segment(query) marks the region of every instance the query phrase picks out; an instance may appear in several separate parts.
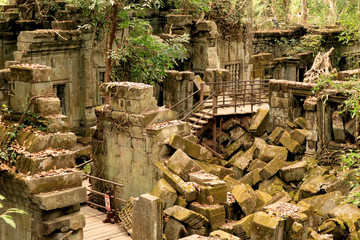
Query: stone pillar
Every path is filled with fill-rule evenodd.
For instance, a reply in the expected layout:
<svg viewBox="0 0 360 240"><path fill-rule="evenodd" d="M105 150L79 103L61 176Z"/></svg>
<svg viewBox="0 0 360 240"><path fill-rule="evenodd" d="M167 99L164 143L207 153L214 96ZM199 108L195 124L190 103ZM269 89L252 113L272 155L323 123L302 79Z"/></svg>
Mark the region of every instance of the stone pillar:
<svg viewBox="0 0 360 240"><path fill-rule="evenodd" d="M193 88L194 83L193 80L195 76L194 72L186 71L181 72L173 70L169 70L171 71L167 71L167 75L164 81L163 97L164 101L164 105L173 105L179 102L192 94L194 89ZM183 112L189 108L193 105L193 97L191 97L185 101L177 106L173 110L179 113Z"/></svg>
<svg viewBox="0 0 360 240"><path fill-rule="evenodd" d="M162 240L163 228L163 211L162 202L160 199L149 194L143 194L138 198L134 199L133 212L132 214L133 218L132 225L133 229L133 234L132 236L134 240Z"/></svg>
<svg viewBox="0 0 360 240"><path fill-rule="evenodd" d="M93 156L95 163L94 175L101 176L106 179L124 184L124 186L117 194L120 198L128 200L130 196L136 196L151 191L159 179L158 168L154 165L162 160L162 156L169 153L169 148L166 144L166 139L168 140L172 134L181 132L181 134L190 134L190 129L187 123L175 120L176 114L168 109L157 107L156 101L153 96L153 87L142 83L122 82L116 83L108 83L101 86L101 93L111 97L111 101L110 106L101 107L96 110L96 114L98 119L98 124L94 131L92 143L93 152ZM99 187L99 190L104 190Z"/></svg>

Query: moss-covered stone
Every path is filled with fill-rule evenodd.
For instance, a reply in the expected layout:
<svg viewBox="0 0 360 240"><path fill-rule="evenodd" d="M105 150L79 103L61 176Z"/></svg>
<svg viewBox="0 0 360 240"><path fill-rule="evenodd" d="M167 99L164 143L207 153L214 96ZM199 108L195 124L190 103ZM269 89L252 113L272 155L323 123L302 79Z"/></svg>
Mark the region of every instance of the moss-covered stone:
<svg viewBox="0 0 360 240"><path fill-rule="evenodd" d="M241 238L240 238L228 233L221 230L219 230L211 232L209 236L215 238L215 239L224 240L241 240Z"/></svg>
<svg viewBox="0 0 360 240"><path fill-rule="evenodd" d="M189 173L194 172L196 172L202 170L198 164L189 157L180 149L178 149L169 159L167 163L167 167L169 168L178 175L185 181L189 181Z"/></svg>
<svg viewBox="0 0 360 240"><path fill-rule="evenodd" d="M283 238L285 221L281 218L271 216L264 212L258 212L254 215L251 234L251 239L282 240Z"/></svg>
<svg viewBox="0 0 360 240"><path fill-rule="evenodd" d="M233 226L234 232L236 236L239 236L243 238L249 238L251 237L252 225L253 220L255 213L248 215L243 218L235 223Z"/></svg>
<svg viewBox="0 0 360 240"><path fill-rule="evenodd" d="M215 230L220 228L219 227L225 223L225 218L226 216L224 206L218 204L210 205L204 204L200 204L196 202L190 204L189 209L194 211L206 217L209 221L210 226L211 230Z"/></svg>
<svg viewBox="0 0 360 240"><path fill-rule="evenodd" d="M200 214L191 210L178 206L174 206L170 208L169 208L164 211L164 213L174 218L183 223L184 223L193 228L196 229L200 228L209 222L207 218Z"/></svg>
<svg viewBox="0 0 360 240"><path fill-rule="evenodd" d="M253 213L256 208L257 198L257 196L254 190L248 185L242 184L238 184L240 185L235 186L232 192L236 200L243 211L246 215Z"/></svg>
<svg viewBox="0 0 360 240"><path fill-rule="evenodd" d="M173 206L176 201L178 196L176 190L163 178L159 180L159 181L156 185L153 190L150 194L161 199L162 200L164 204L163 205L164 209Z"/></svg>
<svg viewBox="0 0 360 240"><path fill-rule="evenodd" d="M257 136L262 136L266 129L269 113L269 109L264 107L258 109L255 116L253 118L250 126L248 130L253 133Z"/></svg>
<svg viewBox="0 0 360 240"><path fill-rule="evenodd" d="M174 134L170 137L169 145L172 147L176 149L180 149L190 156L191 157L201 161L208 161L212 158L212 154L209 150L204 147L189 140L182 138L180 135Z"/></svg>
<svg viewBox="0 0 360 240"><path fill-rule="evenodd" d="M289 133L285 131L282 135L280 139L280 143L290 151L291 153L296 154L299 152L300 148L300 144L296 141L292 139Z"/></svg>

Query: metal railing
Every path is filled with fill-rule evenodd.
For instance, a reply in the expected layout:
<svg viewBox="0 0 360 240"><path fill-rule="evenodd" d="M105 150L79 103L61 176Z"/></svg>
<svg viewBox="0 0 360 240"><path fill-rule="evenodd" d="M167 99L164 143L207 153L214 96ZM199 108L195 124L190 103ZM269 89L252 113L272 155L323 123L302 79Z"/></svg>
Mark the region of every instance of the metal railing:
<svg viewBox="0 0 360 240"><path fill-rule="evenodd" d="M107 219L104 220L104 222L110 222L110 216L112 216L113 217L115 222L118 222L118 212L117 201L127 203L127 201L116 197L116 191L117 187L122 187L125 185L111 181L103 179L93 176L86 174L82 174L82 175L91 179L112 185L112 190L107 193L104 193L88 188L87 189L90 193L98 195L105 197L103 198L109 197L110 201L110 206L111 210L109 211L109 209L105 206L87 200L87 203L96 207L102 208L103 209L107 209L108 213L112 211L114 213L112 214L107 214Z"/></svg>

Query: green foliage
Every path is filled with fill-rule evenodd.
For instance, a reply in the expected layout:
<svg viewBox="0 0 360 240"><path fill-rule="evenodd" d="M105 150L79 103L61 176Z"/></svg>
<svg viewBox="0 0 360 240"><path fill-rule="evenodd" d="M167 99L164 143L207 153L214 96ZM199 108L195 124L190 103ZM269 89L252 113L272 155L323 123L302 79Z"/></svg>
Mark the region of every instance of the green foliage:
<svg viewBox="0 0 360 240"><path fill-rule="evenodd" d="M82 169L85 174L90 174L91 172L91 163L86 164L83 168L84 169Z"/></svg>
<svg viewBox="0 0 360 240"><path fill-rule="evenodd" d="M15 229L16 227L16 225L11 215L8 215L13 213L24 214L28 214L28 213L22 210L15 208L10 208L2 214L0 214L0 218L8 224ZM5 199L1 194L0 197L0 201L5 200ZM4 207L3 206L0 202L0 208Z"/></svg>
<svg viewBox="0 0 360 240"><path fill-rule="evenodd" d="M352 189L356 189L359 187L360 179L360 169L359 171L360 163L360 151L358 150L350 150L347 152L342 154L340 158L340 161L342 173L342 177L348 180L350 184ZM350 194L345 197L344 201L347 203L358 205L360 204L360 192L356 191L352 191Z"/></svg>
<svg viewBox="0 0 360 240"><path fill-rule="evenodd" d="M308 52L312 52L314 57L318 52L319 52L324 50L322 46L324 42L323 36L319 35L314 35L311 34L303 36L300 40L295 39L281 38L280 41L277 41L277 44L285 49L285 53L289 56L295 56L296 54Z"/></svg>
<svg viewBox="0 0 360 240"><path fill-rule="evenodd" d="M127 80L152 84L162 79L165 75L165 71L172 68L177 64L177 60L183 60L186 50L184 43L188 42L189 37L186 35L176 38L168 40L162 40L158 37L151 34L151 28L148 22L144 20L135 18L129 22L130 29L130 33L122 46L112 51L111 54L112 59L115 60L120 71L118 73L114 74L115 80Z"/></svg>
<svg viewBox="0 0 360 240"><path fill-rule="evenodd" d="M179 10L177 12L184 14L191 14L195 15L200 13L201 11L208 12L209 12L211 8L211 4L212 0L170 0L169 3L169 4L174 6L174 7Z"/></svg>

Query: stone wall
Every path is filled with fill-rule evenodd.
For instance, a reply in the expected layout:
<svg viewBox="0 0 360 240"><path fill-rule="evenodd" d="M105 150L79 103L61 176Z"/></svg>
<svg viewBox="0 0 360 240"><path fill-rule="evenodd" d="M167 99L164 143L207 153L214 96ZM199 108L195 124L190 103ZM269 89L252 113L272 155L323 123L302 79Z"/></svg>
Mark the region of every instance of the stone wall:
<svg viewBox="0 0 360 240"><path fill-rule="evenodd" d="M76 144L77 138L75 134L69 131L69 124L66 116L62 115L60 111L60 100L54 93L51 79L52 75L52 68L44 65L34 64L21 64L11 66L9 76L12 83L11 91L15 94L11 96L8 112L4 110L2 120L0 124L1 152L9 151L16 155L15 159L2 160L0 175L0 194L6 198L4 206L1 211L14 207L25 211L29 214L12 214L17 225L17 229L13 229L2 221L0 223L0 239L59 239L69 233L69 239L83 239L82 229L85 225L85 218L80 212L80 203L86 201L86 188L82 186L82 175L72 169L75 165L75 151L71 150Z"/></svg>
<svg viewBox="0 0 360 240"><path fill-rule="evenodd" d="M98 120L98 124L94 131L92 144L93 154L93 158L95 159L94 174L103 178L124 184L124 187L116 194L121 198L126 200L131 196L136 196L151 191L159 178L157 169L155 164L161 160L163 156L167 155L170 150L166 143L169 139L172 133L176 133L186 135L190 133L189 124L175 120L175 113L167 109L157 107L156 101L153 97L153 86L138 83L123 82L115 83L103 84L101 89L104 95L111 96L111 102L110 106L101 107L96 110Z"/></svg>
<svg viewBox="0 0 360 240"><path fill-rule="evenodd" d="M313 154L321 150L322 147L334 148L345 147L344 143L355 143L355 120L350 117L348 113L339 113L338 106L347 98L340 94L329 96L328 100L324 102L315 95L312 90L315 84L309 83L302 83L280 80L270 80L270 111L269 115L270 131L278 127L286 129L290 129L303 124L306 134L306 152ZM351 148L351 144L347 145Z"/></svg>

